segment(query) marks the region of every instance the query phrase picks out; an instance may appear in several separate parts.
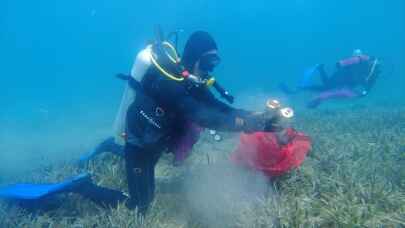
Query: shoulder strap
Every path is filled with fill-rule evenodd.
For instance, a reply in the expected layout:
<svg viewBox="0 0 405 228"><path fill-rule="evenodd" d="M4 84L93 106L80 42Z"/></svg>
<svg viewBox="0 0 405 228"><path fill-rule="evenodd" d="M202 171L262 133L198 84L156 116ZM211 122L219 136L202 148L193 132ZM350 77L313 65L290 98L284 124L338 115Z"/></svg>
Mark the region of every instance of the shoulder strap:
<svg viewBox="0 0 405 228"><path fill-rule="evenodd" d="M130 87L136 91L143 90L141 83L139 82L129 75L124 74L120 73L121 74L117 74L116 77L122 80L127 81Z"/></svg>

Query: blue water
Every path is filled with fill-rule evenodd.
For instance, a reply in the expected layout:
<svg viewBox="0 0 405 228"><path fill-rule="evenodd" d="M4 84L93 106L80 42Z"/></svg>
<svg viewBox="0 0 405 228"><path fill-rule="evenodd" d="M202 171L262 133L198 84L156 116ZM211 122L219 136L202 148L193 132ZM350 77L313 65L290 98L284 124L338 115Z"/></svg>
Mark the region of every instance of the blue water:
<svg viewBox="0 0 405 228"><path fill-rule="evenodd" d="M353 49L358 48L369 54L380 57L385 63L384 73L371 95L361 102L365 105L387 102L400 106L405 104L405 0L341 0L337 1L309 0L270 1L266 0L236 1L193 0L161 1L141 1L81 0L59 1L39 0L35 1L1 0L0 5L0 123L0 161L7 161L9 168L14 167L9 163L20 164L27 156L25 166L31 165L33 155L79 154L81 150L88 149L98 139L108 135L122 94L123 83L112 77L119 72L129 72L134 56L150 40L154 38L153 31L155 25L160 24L166 32L181 28L185 31L181 36L181 47L189 34L199 28L211 32L218 43L223 62L215 73L218 79L234 94L247 94L251 91L262 91L272 93L280 82L295 83L307 68L317 63L324 63L331 66L340 58L350 56Z"/></svg>

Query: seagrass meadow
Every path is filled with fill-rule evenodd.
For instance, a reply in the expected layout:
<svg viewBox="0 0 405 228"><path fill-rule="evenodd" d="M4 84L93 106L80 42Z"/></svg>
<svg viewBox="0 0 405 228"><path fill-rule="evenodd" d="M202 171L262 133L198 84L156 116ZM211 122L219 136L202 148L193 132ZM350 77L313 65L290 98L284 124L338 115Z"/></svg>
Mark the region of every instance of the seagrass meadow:
<svg viewBox="0 0 405 228"><path fill-rule="evenodd" d="M215 0L136 1L132 0L74 0L64 1L44 0L34 1L0 0L0 198L0 228L85 228L108 227L117 228L136 227L203 228L332 227L405 227L405 0L293 0L285 1L251 0L247 1ZM201 99L207 96L197 94L192 109L203 109L202 119L215 120L216 124L205 124L194 118L195 112L169 110L174 106L185 107L176 96L177 92L155 83L163 80L148 80L156 67L165 70L155 76L181 80L184 72L182 64L193 75L208 79L207 87L214 81L235 98L234 102L215 86L209 89L218 100L247 111L263 111L267 99L277 99L283 107L293 107L292 127L312 138L312 148L300 167L280 177L270 180L262 174L233 164L229 158L239 145L240 133L218 132L223 139L217 142L207 129L182 165L174 164L173 153L164 153L156 167L156 196L145 217L139 218L136 211L128 209L125 201L115 207L104 207L80 195L76 193L57 194L35 202L12 202L2 200L17 191L9 185L28 183L58 183L81 174L89 173L94 184L128 193L124 159L112 153L102 153L86 164L78 164L79 160L106 138L123 132L116 126L125 126L116 115L128 113L123 104L132 102L127 81L118 79L117 75L130 75L141 82L154 82L150 87L160 93L156 97L144 91L148 98L134 106L147 108L153 103L166 109L164 113L174 113L194 123L220 130L217 115L204 114L211 106ZM152 62L140 67L137 56L151 44L157 44L166 40L175 48L180 60L170 67L159 54L163 50L157 45L159 53L149 53L157 58L159 67ZM212 43L186 67L188 49L196 52L206 44L188 45L192 35L200 31L212 37ZM350 70L362 59L374 60L368 71ZM229 117L224 123L234 123L234 115L220 112L221 116ZM171 107L161 104L158 97L167 98ZM32 188L19 188L34 195ZM175 55L174 51L167 49L166 54ZM187 91L182 98L195 92ZM353 92L361 94L358 98Z"/></svg>
<svg viewBox="0 0 405 228"><path fill-rule="evenodd" d="M29 212L5 201L0 204L0 227L172 227L189 227L194 228L215 227L405 227L405 109L370 108L351 106L350 109L342 110L327 109L322 111L311 111L299 115L294 123L295 127L311 136L313 143L313 148L302 167L279 179L267 181L254 173L234 168L227 163L228 156L236 147L238 138L236 134L222 134L225 140L216 142L206 133L195 147L193 153L182 166L172 167L170 154L165 155L160 161L157 168L157 190L156 199L145 218L138 218L135 211L128 210L123 204L115 208L102 208L75 194L60 195L46 207L50 210L33 211ZM83 172L89 172L97 184L127 191L122 159L111 154L103 154L84 167L77 167L69 162L40 168L15 182L28 181L39 183L59 181L67 177Z"/></svg>

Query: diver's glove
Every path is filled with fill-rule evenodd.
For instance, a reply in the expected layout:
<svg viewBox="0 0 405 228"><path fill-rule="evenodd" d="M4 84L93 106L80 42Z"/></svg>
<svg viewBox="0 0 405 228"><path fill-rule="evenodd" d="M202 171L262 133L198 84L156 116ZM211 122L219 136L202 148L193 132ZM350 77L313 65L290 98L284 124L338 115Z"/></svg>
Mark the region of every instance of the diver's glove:
<svg viewBox="0 0 405 228"><path fill-rule="evenodd" d="M249 133L251 133L259 131L264 131L266 126L266 122L267 122L266 116L264 112L262 113L263 112L259 113L260 112L256 113L252 113L242 118L236 118L236 125L241 128L244 132Z"/></svg>
<svg viewBox="0 0 405 228"><path fill-rule="evenodd" d="M253 113L248 116L240 123L244 125L243 130L249 133L254 132L261 131L268 132L277 132L281 131L287 127L286 124L287 120L293 117L294 113L291 108L282 108L279 102L275 100L269 100L266 104L266 110L263 112Z"/></svg>
<svg viewBox="0 0 405 228"><path fill-rule="evenodd" d="M265 121L264 131L267 132L279 132L283 130L285 128L284 121L283 117L278 113L275 112L272 116L267 118L266 123ZM269 116L269 114L265 114L267 115Z"/></svg>

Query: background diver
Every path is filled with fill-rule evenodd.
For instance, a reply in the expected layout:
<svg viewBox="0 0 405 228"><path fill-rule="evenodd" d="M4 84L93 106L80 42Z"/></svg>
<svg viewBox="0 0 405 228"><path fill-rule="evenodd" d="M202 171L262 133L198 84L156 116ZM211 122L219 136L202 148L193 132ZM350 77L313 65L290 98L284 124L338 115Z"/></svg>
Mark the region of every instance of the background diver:
<svg viewBox="0 0 405 228"><path fill-rule="evenodd" d="M341 60L337 62L335 72L329 77L326 71L325 71L324 64L318 64L307 72L297 87L295 91L290 90L286 85L282 84L280 89L289 94L295 93L303 90L316 92L318 93L306 106L310 108L315 108L324 101L336 98L354 98L366 96L374 86L377 79L381 73L381 66L379 60L376 58L363 54L361 50L357 49L353 51L352 56L346 59ZM316 70L320 73L321 85L314 85L312 81L312 76Z"/></svg>

